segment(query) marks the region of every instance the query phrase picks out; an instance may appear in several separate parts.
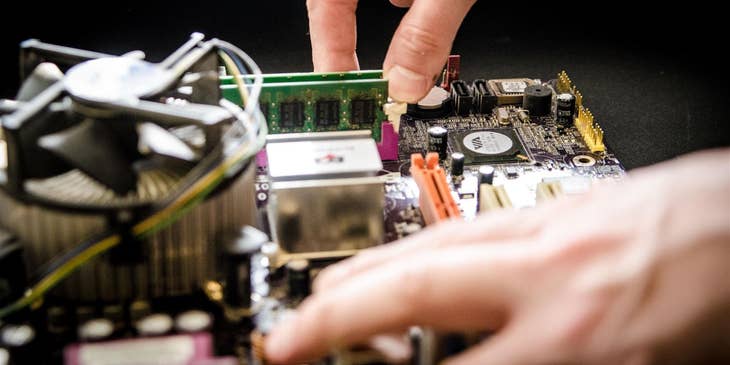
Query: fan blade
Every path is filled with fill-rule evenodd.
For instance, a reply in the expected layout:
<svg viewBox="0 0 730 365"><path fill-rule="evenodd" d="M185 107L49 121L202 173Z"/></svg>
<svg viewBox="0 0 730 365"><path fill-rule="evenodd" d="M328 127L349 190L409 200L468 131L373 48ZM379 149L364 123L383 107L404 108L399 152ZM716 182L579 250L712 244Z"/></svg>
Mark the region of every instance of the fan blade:
<svg viewBox="0 0 730 365"><path fill-rule="evenodd" d="M119 147L116 137L103 123L89 119L79 124L61 132L48 135L42 137L37 141L41 147L59 156L70 164L109 188L119 195L124 195L136 188L137 175L132 167L132 163Z"/></svg>
<svg viewBox="0 0 730 365"><path fill-rule="evenodd" d="M18 101L25 102L32 99L55 83L63 78L64 74L56 65L52 63L45 62L38 65L29 76L22 84L16 98Z"/></svg>
<svg viewBox="0 0 730 365"><path fill-rule="evenodd" d="M139 140L140 150L148 149L156 154L175 158L186 161L196 161L198 157L194 150L176 136L164 128L152 123L139 123L137 129Z"/></svg>
<svg viewBox="0 0 730 365"><path fill-rule="evenodd" d="M222 107L214 105L190 103L188 104L173 105L143 100L121 100L109 103L115 109L134 117L139 120L148 120L167 125L184 125L191 124L205 126L213 126L235 118L228 110Z"/></svg>

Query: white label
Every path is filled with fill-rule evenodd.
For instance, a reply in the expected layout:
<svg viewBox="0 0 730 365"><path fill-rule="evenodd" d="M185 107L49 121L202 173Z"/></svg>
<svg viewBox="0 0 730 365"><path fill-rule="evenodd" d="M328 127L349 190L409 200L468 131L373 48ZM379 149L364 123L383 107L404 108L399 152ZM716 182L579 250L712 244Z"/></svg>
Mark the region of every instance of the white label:
<svg viewBox="0 0 730 365"><path fill-rule="evenodd" d="M512 139L500 133L489 131L478 131L466 135L463 139L464 146L471 151L476 153L488 155L494 155L503 153L511 149L513 145Z"/></svg>
<svg viewBox="0 0 730 365"><path fill-rule="evenodd" d="M501 87L504 93L523 93L526 87L527 86L525 82L521 81L503 81L505 82L501 82Z"/></svg>

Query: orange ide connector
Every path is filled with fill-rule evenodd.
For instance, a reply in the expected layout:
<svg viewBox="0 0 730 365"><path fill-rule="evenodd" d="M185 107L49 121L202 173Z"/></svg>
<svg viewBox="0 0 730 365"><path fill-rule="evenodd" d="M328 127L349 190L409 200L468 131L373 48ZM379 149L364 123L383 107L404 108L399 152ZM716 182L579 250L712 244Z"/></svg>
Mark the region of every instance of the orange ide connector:
<svg viewBox="0 0 730 365"><path fill-rule="evenodd" d="M421 212L427 225L435 223L438 221L459 217L461 216L459 208L453 198L451 194L444 170L439 165L439 157L438 153L428 153L425 158L419 153L411 154L411 163L410 172L416 183L419 189L419 200Z"/></svg>

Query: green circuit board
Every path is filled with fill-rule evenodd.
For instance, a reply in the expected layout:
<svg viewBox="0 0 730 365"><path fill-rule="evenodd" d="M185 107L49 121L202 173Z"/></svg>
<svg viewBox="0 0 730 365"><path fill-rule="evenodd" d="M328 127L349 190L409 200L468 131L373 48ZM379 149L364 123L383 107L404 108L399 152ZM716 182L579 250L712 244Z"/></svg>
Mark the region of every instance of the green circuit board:
<svg viewBox="0 0 730 365"><path fill-rule="evenodd" d="M386 117L382 108L387 101L388 81L382 78L382 71L376 71L359 71L335 73L289 73L264 75L264 81L260 98L260 106L268 122L269 132L273 134L347 130L371 130L375 141L380 141L381 123ZM221 87L224 98L240 104L241 100L236 83L232 76L222 76ZM248 83L253 82L253 76L243 76L243 80Z"/></svg>

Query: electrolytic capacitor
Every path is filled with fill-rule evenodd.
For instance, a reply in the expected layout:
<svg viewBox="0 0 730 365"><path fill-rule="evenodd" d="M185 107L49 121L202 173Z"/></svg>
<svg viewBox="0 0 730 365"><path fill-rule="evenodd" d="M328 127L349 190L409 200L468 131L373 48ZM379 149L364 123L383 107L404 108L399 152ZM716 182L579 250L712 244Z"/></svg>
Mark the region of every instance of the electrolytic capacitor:
<svg viewBox="0 0 730 365"><path fill-rule="evenodd" d="M181 313L175 318L175 326L179 332L199 332L208 329L212 324L213 320L210 314L200 310L192 310Z"/></svg>
<svg viewBox="0 0 730 365"><path fill-rule="evenodd" d="M576 104L576 99L574 95L569 93L562 93L556 96L556 122L561 125L566 126L573 124L575 114Z"/></svg>
<svg viewBox="0 0 730 365"><path fill-rule="evenodd" d="M7 348L9 356L13 363L22 364L27 364L40 363L39 358L41 357L37 347L37 334L33 327L27 324L8 324L0 330L0 346Z"/></svg>
<svg viewBox="0 0 730 365"><path fill-rule="evenodd" d="M433 126L428 129L428 151L425 152L437 152L439 155L439 160L444 160L447 156L448 132L446 128L439 126Z"/></svg>
<svg viewBox="0 0 730 365"><path fill-rule="evenodd" d="M166 334L172 330L174 322L170 315L163 313L154 313L143 318L135 323L135 327L139 335L144 336L158 336Z"/></svg>
<svg viewBox="0 0 730 365"><path fill-rule="evenodd" d="M286 266L288 286L289 286L289 295L293 298L302 299L309 295L311 292L310 266L308 260L300 259L302 260L294 260L289 262Z"/></svg>
<svg viewBox="0 0 730 365"><path fill-rule="evenodd" d="M247 309L251 307L251 259L254 254L259 252L263 244L269 241L268 236L264 233L251 226L245 226L225 243L225 264L226 282L224 296L224 301L229 305L233 307Z"/></svg>
<svg viewBox="0 0 730 365"><path fill-rule="evenodd" d="M459 177L463 175L464 167L464 162L465 158L464 154L457 152L451 154L451 173L452 177Z"/></svg>
<svg viewBox="0 0 730 365"><path fill-rule="evenodd" d="M97 318L86 321L78 327L78 336L81 341L100 341L111 337L115 329L114 324L111 320L104 318Z"/></svg>
<svg viewBox="0 0 730 365"><path fill-rule="evenodd" d="M480 167L478 171L479 175L479 184L493 184L495 169L493 166L487 165L485 165Z"/></svg>

